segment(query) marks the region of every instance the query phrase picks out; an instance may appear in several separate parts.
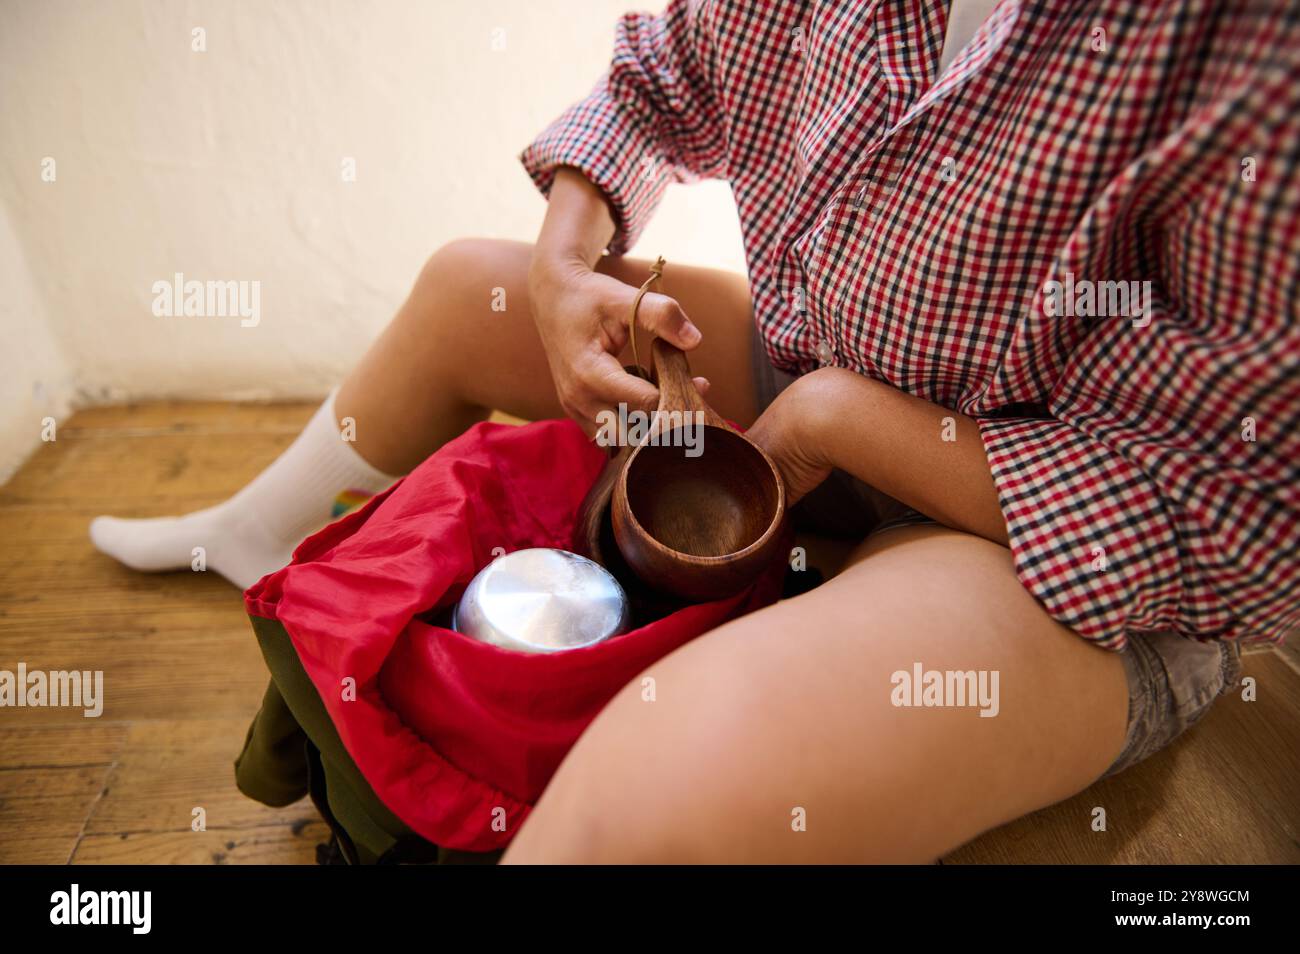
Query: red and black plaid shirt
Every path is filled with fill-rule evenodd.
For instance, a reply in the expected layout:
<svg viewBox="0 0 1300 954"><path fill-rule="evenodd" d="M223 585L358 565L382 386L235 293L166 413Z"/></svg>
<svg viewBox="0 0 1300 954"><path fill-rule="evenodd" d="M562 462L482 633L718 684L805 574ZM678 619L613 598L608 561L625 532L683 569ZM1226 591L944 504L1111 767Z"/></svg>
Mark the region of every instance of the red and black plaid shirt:
<svg viewBox="0 0 1300 954"><path fill-rule="evenodd" d="M1054 617L1089 639L1120 649L1128 632L1171 628L1196 638L1275 638L1296 623L1300 601L1300 332L1300 10L1286 0L1004 0L940 79L934 77L944 38L947 0L804 1L673 0L663 15L629 14L619 23L611 68L588 97L567 110L523 154L524 165L544 192L558 165L576 166L607 193L620 221L614 252L632 244L670 182L719 177L730 182L739 209L758 324L773 362L797 373L837 363L979 420L1020 579ZM1146 311L1120 295L1150 290Z"/></svg>

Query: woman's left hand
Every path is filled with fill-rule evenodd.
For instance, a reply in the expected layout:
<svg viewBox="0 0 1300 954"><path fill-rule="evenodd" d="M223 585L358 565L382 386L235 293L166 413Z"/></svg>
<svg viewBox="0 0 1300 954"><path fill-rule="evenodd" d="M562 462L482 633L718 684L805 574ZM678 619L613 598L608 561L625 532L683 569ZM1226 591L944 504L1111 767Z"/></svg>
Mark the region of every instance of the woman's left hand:
<svg viewBox="0 0 1300 954"><path fill-rule="evenodd" d="M834 425L833 419L837 386L833 376L814 371L797 379L779 395L745 434L772 457L783 477L787 495L787 505L792 505L813 490L829 476L832 465L826 453L827 448L823 428Z"/></svg>
<svg viewBox="0 0 1300 954"><path fill-rule="evenodd" d="M877 490L947 526L978 535L1006 547L1009 537L977 421L845 368L825 367L800 377L779 395L746 434L773 457L785 481L789 505L794 503L818 486L837 467Z"/></svg>

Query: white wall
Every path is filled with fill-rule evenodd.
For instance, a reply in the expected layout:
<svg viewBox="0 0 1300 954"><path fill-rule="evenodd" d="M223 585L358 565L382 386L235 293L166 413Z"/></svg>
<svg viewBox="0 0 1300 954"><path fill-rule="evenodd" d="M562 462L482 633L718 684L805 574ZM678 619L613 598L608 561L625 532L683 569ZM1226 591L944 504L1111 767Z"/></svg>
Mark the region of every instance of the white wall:
<svg viewBox="0 0 1300 954"><path fill-rule="evenodd" d="M38 444L42 434L57 438L57 424L68 412L74 388L68 363L52 332L52 328L21 245L8 215L0 208L0 334L4 335L0 353L0 482L8 478L10 472L29 450ZM56 426L53 432L43 425L51 421Z"/></svg>
<svg viewBox="0 0 1300 954"><path fill-rule="evenodd" d="M615 18L638 0L339 0L0 0L0 198L11 230L0 247L5 296L0 334L21 346L6 353L0 427L2 477L39 437L37 408L14 397L43 382L45 406L167 397L299 397L320 395L344 373L400 301L424 258L447 239L471 234L532 239L545 208L514 156L563 107L586 92L607 63ZM738 227L726 186L675 189L637 251L681 261L743 269ZM260 282L261 323L246 329L234 318L154 317L152 284L178 272L191 279ZM342 181L343 157L355 157L357 182ZM206 32L206 53L192 50L194 28ZM41 180L45 157L55 160L55 182ZM505 50L492 49L497 29L504 31Z"/></svg>

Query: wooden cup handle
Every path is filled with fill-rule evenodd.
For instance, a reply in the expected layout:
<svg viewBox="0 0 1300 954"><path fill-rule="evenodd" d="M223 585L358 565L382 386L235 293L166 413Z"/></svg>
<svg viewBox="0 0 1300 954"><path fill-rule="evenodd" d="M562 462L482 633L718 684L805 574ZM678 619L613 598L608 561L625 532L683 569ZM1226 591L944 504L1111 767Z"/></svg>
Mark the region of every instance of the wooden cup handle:
<svg viewBox="0 0 1300 954"><path fill-rule="evenodd" d="M680 411L703 412L707 424L729 426L707 403L694 385L690 367L685 352L661 338L654 338L651 348L653 377L660 393L658 411Z"/></svg>
<svg viewBox="0 0 1300 954"><path fill-rule="evenodd" d="M651 344L652 371L656 385L660 392L658 408L662 410L702 410L703 400L694 386L688 360L684 352L662 338L655 338Z"/></svg>
<svg viewBox="0 0 1300 954"><path fill-rule="evenodd" d="M633 365L624 367L627 372L654 382L660 391L658 411L701 412L705 423L725 427L729 426L704 400L694 386L688 360L682 350L660 338L652 338L650 371L648 375L638 364L636 341L636 311L642 299L652 284L662 276L665 261L661 255L651 267L651 274L640 287L633 301L628 318L628 332L633 352Z"/></svg>

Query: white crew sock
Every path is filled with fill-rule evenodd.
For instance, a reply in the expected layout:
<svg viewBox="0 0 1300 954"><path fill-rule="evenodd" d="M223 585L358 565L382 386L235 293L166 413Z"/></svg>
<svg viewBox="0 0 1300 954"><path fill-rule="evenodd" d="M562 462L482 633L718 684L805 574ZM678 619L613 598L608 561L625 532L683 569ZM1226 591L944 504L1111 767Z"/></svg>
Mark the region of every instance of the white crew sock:
<svg viewBox="0 0 1300 954"><path fill-rule="evenodd" d="M207 569L215 571L243 589L289 562L294 549L305 537L331 521L336 498L350 490L367 496L383 490L396 479L372 467L341 437L334 411L333 391L292 445L276 460L234 496L219 505L179 517L128 520L105 516L95 517L90 526L90 539L99 550L138 571L161 571L193 567L195 547L203 547Z"/></svg>

